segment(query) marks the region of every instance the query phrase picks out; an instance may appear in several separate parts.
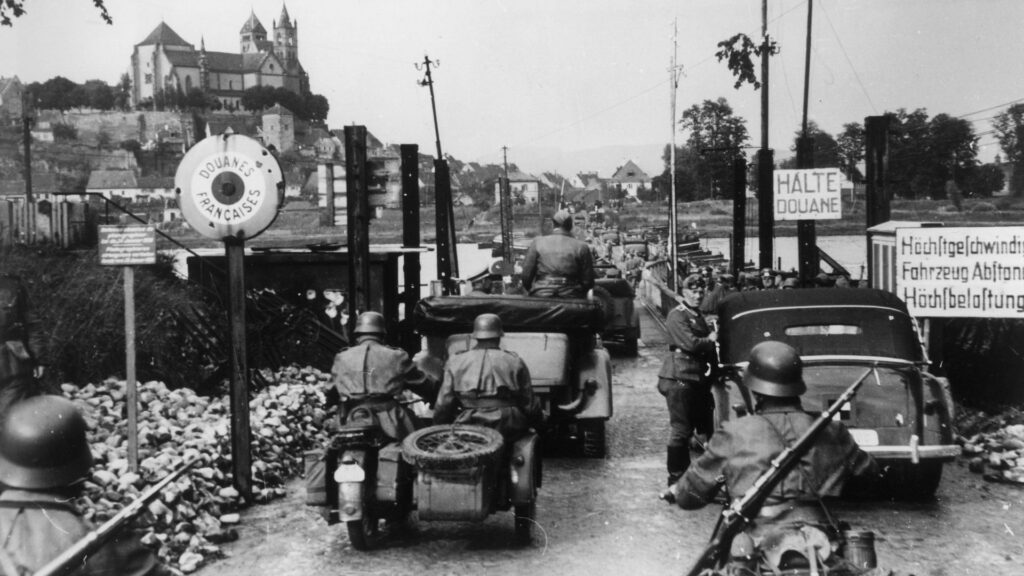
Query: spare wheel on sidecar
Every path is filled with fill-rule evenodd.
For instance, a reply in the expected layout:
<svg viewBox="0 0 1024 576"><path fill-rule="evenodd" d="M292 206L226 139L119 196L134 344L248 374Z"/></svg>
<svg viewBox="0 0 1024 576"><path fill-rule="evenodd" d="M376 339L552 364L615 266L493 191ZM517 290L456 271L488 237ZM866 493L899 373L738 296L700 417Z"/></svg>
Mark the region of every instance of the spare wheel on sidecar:
<svg viewBox="0 0 1024 576"><path fill-rule="evenodd" d="M503 437L497 430L481 426L460 424L430 426L419 430L406 437L402 443L403 458L418 468L428 470L465 468L489 463L497 460L503 448Z"/></svg>

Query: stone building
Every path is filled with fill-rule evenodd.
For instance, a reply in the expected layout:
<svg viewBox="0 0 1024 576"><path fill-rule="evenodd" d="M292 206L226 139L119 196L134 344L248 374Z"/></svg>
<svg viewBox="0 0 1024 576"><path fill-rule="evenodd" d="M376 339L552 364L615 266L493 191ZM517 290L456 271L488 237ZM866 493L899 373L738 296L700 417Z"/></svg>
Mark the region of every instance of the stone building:
<svg viewBox="0 0 1024 576"><path fill-rule="evenodd" d="M240 51L236 53L208 51L202 38L199 50L183 39L163 21L141 42L135 46L131 59L133 106L175 93L186 94L196 87L216 97L226 109L239 109L244 91L257 86L282 87L301 95L309 91L308 77L298 58L298 22L291 19L284 5L279 20L272 23L273 37L268 39L268 33L253 11L245 21L239 33Z"/></svg>

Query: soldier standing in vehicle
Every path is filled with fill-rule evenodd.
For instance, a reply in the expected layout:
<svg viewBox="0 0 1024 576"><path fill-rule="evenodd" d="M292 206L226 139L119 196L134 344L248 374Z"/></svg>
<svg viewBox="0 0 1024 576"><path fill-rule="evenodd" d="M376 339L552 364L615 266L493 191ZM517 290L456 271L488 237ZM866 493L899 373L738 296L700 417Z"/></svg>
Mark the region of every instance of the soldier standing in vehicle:
<svg viewBox="0 0 1024 576"><path fill-rule="evenodd" d="M39 327L40 322L30 307L27 290L19 277L7 275L0 275L0 419L8 408L19 400L45 391L39 380L44 373L45 349L43 334Z"/></svg>
<svg viewBox="0 0 1024 576"><path fill-rule="evenodd" d="M572 232L573 223L571 215L566 210L559 210L552 217L554 228L551 234L533 239L527 250L522 267L522 283L531 296L577 298L585 298L587 291L593 288L595 280L592 252L587 244L573 237Z"/></svg>
<svg viewBox="0 0 1024 576"><path fill-rule="evenodd" d="M397 397L405 390L410 390L428 402L433 402L437 391L437 383L414 364L405 351L385 345L383 340L386 335L385 321L380 313L369 311L359 315L354 330L356 344L338 353L333 362L331 385L327 392L329 405L340 401L339 419L342 424L355 422L378 425L388 437L399 440L416 430L414 418L409 409L399 403Z"/></svg>
<svg viewBox="0 0 1024 576"><path fill-rule="evenodd" d="M88 535L93 528L71 501L81 495L85 481L89 479L93 459L86 435L87 423L72 402L60 396L40 395L19 402L12 406L0 427L0 483L7 487L0 497L0 574L34 573ZM91 555L60 574L72 573L78 576L94 576L116 574L130 576L153 576L181 574L160 563L153 553L141 545L138 538L121 536L112 539Z"/></svg>
<svg viewBox="0 0 1024 576"><path fill-rule="evenodd" d="M434 412L434 424L456 423L480 425L496 429L509 441L519 438L531 428L539 428L545 418L539 399L534 395L528 368L519 355L499 348L503 330L501 320L496 314L481 314L474 320L473 337L476 341L476 347L455 355L448 360Z"/></svg>
<svg viewBox="0 0 1024 576"><path fill-rule="evenodd" d="M696 431L710 434L712 426L712 408L710 386L710 371L717 363L716 347L717 333L710 328L699 308L704 292L704 284L699 274L691 274L681 282L683 303L669 312L665 324L670 340L669 351L658 374L658 390L666 398L670 424L670 435L667 447L667 462L668 484L672 485L680 478L690 464L690 442Z"/></svg>
<svg viewBox="0 0 1024 576"><path fill-rule="evenodd" d="M666 493L683 509L697 509L709 504L724 483L728 495L735 499L741 498L772 465L773 460L807 431L816 419L802 409L800 397L807 389L802 376L802 360L794 348L782 342L766 341L755 345L751 352L742 383L754 396L754 414L726 422L709 441L706 451ZM870 480L878 477L878 466L872 457L860 449L844 425L837 421L831 421L796 468L773 489L747 533L756 547L770 533L800 522L826 526L830 523L820 504L820 498L839 495L848 479L855 476ZM734 557L739 555L735 547L740 543L734 540Z"/></svg>

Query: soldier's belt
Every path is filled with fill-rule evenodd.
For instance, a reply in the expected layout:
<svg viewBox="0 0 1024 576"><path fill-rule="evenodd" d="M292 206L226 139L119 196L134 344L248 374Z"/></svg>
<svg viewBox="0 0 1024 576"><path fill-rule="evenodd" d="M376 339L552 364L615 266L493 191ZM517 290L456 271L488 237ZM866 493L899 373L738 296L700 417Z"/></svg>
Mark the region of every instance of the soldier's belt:
<svg viewBox="0 0 1024 576"><path fill-rule="evenodd" d="M563 277L552 277L544 277L537 280L536 284L540 285L549 286L563 286L572 284L576 284L576 282L571 281L567 278Z"/></svg>
<svg viewBox="0 0 1024 576"><path fill-rule="evenodd" d="M360 407L364 407L370 409L388 409L398 406L398 402L394 398L386 396L371 396L363 398L349 398L345 403L349 409Z"/></svg>
<svg viewBox="0 0 1024 576"><path fill-rule="evenodd" d="M517 406L515 402L510 399L491 397L480 398L460 397L459 400L465 408L474 409L503 408L513 408Z"/></svg>

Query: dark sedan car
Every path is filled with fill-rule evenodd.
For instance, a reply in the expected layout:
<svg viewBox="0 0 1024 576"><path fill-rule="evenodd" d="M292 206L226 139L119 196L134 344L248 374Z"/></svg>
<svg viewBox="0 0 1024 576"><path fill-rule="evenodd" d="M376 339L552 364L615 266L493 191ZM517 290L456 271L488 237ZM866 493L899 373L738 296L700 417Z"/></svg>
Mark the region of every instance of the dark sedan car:
<svg viewBox="0 0 1024 576"><path fill-rule="evenodd" d="M717 422L752 412L751 394L740 383L751 347L765 340L780 340L793 346L802 354L807 391L802 398L804 408L812 413L826 410L866 369L874 369L853 400L842 407L839 417L861 447L874 456L886 471L883 488L892 495L916 498L933 496L940 481L943 464L961 453L953 438L953 404L947 380L928 373L928 361L916 323L901 300L889 292L871 289L816 288L735 293L724 300L719 308L721 380L715 390Z"/></svg>

